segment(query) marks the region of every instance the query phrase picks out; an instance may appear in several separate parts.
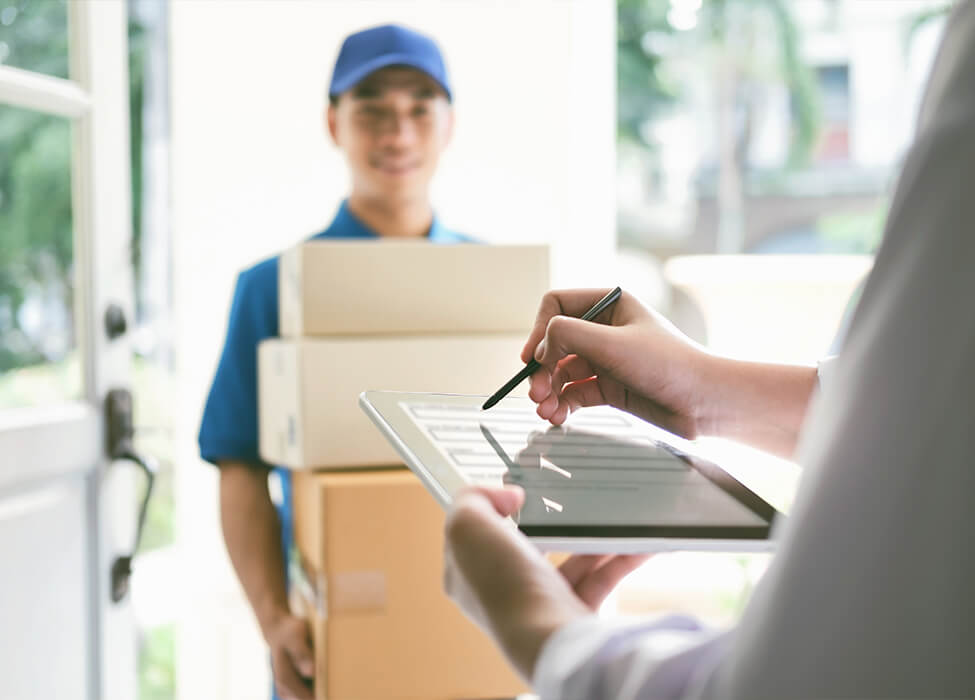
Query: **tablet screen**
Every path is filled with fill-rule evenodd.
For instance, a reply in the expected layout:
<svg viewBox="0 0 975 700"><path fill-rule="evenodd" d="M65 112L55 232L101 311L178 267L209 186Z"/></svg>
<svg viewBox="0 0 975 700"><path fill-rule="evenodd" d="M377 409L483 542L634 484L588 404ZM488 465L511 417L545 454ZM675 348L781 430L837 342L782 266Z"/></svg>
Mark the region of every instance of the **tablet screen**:
<svg viewBox="0 0 975 700"><path fill-rule="evenodd" d="M527 501L515 519L526 534L583 536L738 537L764 537L776 511L716 466L693 459L662 437L671 435L624 412L606 407L583 409L572 414L564 426L554 427L536 416L530 401L507 400L487 412L474 405L440 402L434 396L403 401L398 404L405 415L467 483L487 485L510 483L524 487Z"/></svg>

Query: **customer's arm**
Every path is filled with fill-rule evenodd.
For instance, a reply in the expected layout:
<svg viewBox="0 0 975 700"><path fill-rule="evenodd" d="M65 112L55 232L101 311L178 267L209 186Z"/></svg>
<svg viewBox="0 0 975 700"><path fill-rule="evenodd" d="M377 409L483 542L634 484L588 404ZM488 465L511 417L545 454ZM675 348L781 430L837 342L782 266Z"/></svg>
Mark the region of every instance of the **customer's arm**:
<svg viewBox="0 0 975 700"><path fill-rule="evenodd" d="M270 649L276 687L281 697L311 700L312 694L307 681L314 674L314 662L306 622L292 615L288 605L279 520L268 491L268 468L235 461L220 461L220 506L223 535L231 560L260 626L263 635Z"/></svg>
<svg viewBox="0 0 975 700"><path fill-rule="evenodd" d="M583 406L609 404L630 412L687 438L706 435L731 438L787 457L792 454L816 381L816 367L739 361L714 355L685 336L664 318L626 293L594 323L577 318L607 290L567 290L550 292L543 298L536 322L523 351L522 360L538 359L542 366L533 376L529 396L538 403L538 415L559 425L570 411Z"/></svg>

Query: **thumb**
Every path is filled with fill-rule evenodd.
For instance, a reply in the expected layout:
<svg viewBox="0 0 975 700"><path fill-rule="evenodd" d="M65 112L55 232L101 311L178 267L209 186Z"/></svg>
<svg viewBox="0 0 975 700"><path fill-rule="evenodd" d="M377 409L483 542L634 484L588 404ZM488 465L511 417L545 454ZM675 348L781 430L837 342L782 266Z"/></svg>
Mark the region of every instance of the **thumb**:
<svg viewBox="0 0 975 700"><path fill-rule="evenodd" d="M499 515L504 516L508 516L518 511L523 505L525 498L524 490L520 486L514 485L508 485L499 488L479 487L473 487L470 490L483 496L489 501Z"/></svg>

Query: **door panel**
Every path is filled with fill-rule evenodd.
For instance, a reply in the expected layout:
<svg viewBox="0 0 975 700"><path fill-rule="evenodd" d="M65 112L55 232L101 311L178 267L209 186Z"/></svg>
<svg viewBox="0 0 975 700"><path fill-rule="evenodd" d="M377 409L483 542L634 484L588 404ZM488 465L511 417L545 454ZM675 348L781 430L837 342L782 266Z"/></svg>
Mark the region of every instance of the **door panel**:
<svg viewBox="0 0 975 700"><path fill-rule="evenodd" d="M101 415L90 404L76 403L47 408L0 412L0 496L18 484L26 484L60 475L82 474L94 468L103 457Z"/></svg>
<svg viewBox="0 0 975 700"><path fill-rule="evenodd" d="M4 581L0 600L0 656L3 660L0 676L0 696L6 700L30 700L35 698L86 699L90 693L94 630L90 629L91 580L88 511L88 484L86 478L76 477L38 485L24 490L0 495L0 550L3 554Z"/></svg>

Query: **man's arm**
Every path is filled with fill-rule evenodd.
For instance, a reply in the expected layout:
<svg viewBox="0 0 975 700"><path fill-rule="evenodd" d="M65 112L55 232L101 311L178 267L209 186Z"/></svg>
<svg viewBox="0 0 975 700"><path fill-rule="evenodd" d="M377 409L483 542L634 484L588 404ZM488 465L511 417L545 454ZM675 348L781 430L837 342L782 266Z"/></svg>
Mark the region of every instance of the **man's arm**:
<svg viewBox="0 0 975 700"><path fill-rule="evenodd" d="M305 621L292 616L288 604L283 555L280 537L280 524L269 494L267 481L269 470L265 467L234 461L220 460L220 506L223 535L232 563L258 621L262 633L270 649L276 688L281 697L312 700L309 682L302 679L311 679L314 672L314 661Z"/></svg>
<svg viewBox="0 0 975 700"><path fill-rule="evenodd" d="M704 380L710 392L701 404L699 434L729 438L787 458L793 455L811 398L817 385L817 372L816 367L743 361L711 355L708 359L708 372L711 378Z"/></svg>

